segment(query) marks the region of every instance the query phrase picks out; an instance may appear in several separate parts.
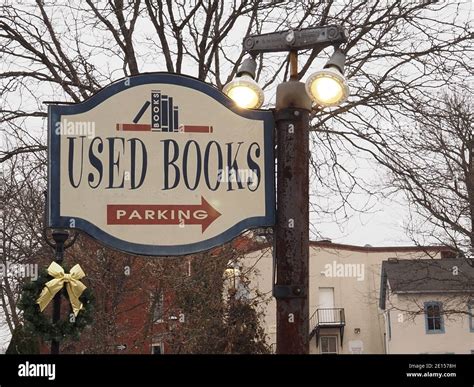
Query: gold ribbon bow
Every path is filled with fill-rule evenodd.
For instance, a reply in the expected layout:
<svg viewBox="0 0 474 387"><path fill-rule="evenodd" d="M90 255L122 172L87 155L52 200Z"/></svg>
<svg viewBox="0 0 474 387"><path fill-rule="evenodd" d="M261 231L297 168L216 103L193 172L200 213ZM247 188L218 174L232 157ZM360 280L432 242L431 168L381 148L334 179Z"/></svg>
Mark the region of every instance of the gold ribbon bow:
<svg viewBox="0 0 474 387"><path fill-rule="evenodd" d="M37 300L37 304L39 304L41 312L43 311L56 294L63 288L64 284L66 284L66 288L73 311L73 312L76 317L83 306L79 299L86 287L80 280L85 276L85 274L79 264L72 267L69 274L66 274L61 266L55 262L52 262L46 271L54 278L46 283L40 295Z"/></svg>

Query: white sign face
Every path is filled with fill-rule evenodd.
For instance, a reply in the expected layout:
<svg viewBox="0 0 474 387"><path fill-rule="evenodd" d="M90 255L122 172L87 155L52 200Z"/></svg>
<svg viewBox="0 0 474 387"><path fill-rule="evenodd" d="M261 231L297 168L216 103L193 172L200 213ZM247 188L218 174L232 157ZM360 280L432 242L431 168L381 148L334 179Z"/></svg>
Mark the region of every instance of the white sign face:
<svg viewBox="0 0 474 387"><path fill-rule="evenodd" d="M84 102L76 105L50 105L49 110L49 226L57 228L78 228L114 248L133 253L149 255L177 255L203 251L228 241L249 228L274 225L274 199L273 116L271 112L240 109L228 98L214 87L192 78L176 75L158 73L137 76L114 83Z"/></svg>

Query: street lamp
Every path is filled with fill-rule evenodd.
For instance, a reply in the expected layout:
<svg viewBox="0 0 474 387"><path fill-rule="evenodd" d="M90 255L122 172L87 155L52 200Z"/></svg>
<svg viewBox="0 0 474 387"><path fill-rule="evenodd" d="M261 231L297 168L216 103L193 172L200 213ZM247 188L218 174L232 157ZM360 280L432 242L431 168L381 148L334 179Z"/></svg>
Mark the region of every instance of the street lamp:
<svg viewBox="0 0 474 387"><path fill-rule="evenodd" d="M241 271L237 263L238 262L233 262L232 264L228 266L224 272L225 280L227 280L228 281L227 286L228 284L228 288L230 288L234 291L236 291L239 286L240 282L240 279Z"/></svg>
<svg viewBox="0 0 474 387"><path fill-rule="evenodd" d="M345 55L340 48L336 48L332 56L323 69L310 75L305 84L306 91L312 100L318 105L322 107L329 107L338 106L347 99L349 92L347 82L343 74L344 72Z"/></svg>
<svg viewBox="0 0 474 387"><path fill-rule="evenodd" d="M323 69L316 72L310 75L305 84L305 89L308 96L320 107L331 107L338 106L346 100L349 94L349 90L344 73L345 55L339 47L336 47L332 56L326 64ZM248 58L243 62L236 75L236 78L224 86L223 91L230 98L240 107L244 108L255 109L262 106L264 99L263 91L255 81L255 75L256 63L254 58Z"/></svg>
<svg viewBox="0 0 474 387"><path fill-rule="evenodd" d="M256 63L254 57L248 58L243 62L236 75L236 78L224 86L223 92L236 102L239 107L251 109L261 108L264 100L264 95L263 91L254 79L255 78Z"/></svg>
<svg viewBox="0 0 474 387"><path fill-rule="evenodd" d="M343 74L345 56L338 46L347 40L343 27L332 25L305 29L285 31L246 37L243 42L244 51L248 52L253 58L245 61L237 74L238 78L224 87L223 91L240 106L255 108L262 105L263 97L252 82L247 92L234 91L234 87L247 87L250 83L234 83L245 76L245 82L249 78L253 81L256 65L253 59L259 54L270 52L290 52L290 81L279 84L277 88L274 115L276 127L277 201L276 222L274 232L274 249L276 281L273 285L273 295L276 299L277 349L277 354L307 354L309 350L309 306L308 302L309 284L309 135L310 112L314 101L319 107L336 106L347 98L348 88ZM324 68L309 77L306 84L298 81L297 51L309 49L319 51L329 46L336 46L335 52Z"/></svg>

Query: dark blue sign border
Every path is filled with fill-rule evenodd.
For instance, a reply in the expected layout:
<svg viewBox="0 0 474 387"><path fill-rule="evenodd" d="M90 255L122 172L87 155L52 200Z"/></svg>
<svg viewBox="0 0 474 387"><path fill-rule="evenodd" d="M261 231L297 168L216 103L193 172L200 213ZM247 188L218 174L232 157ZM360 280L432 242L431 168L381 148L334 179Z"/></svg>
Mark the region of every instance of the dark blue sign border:
<svg viewBox="0 0 474 387"><path fill-rule="evenodd" d="M201 252L223 244L231 240L244 231L255 227L273 226L275 221L274 152L273 138L274 120L272 112L263 110L248 110L237 107L233 101L216 88L195 78L187 76L167 73L147 73L140 75L121 79L106 87L82 103L66 105L62 104L50 104L48 110L48 226L54 228L70 228L70 220L74 219L76 229L80 229L99 241L115 249L135 254L154 256L175 256ZM226 231L212 238L196 243L172 246L150 245L126 242L107 233L86 220L76 217L65 217L59 215L60 201L60 135L55 132L56 125L61 119L61 115L66 115L82 113L93 108L112 96L136 86L157 83L177 85L199 91L211 97L235 113L243 117L264 122L264 151L266 215L244 219Z"/></svg>

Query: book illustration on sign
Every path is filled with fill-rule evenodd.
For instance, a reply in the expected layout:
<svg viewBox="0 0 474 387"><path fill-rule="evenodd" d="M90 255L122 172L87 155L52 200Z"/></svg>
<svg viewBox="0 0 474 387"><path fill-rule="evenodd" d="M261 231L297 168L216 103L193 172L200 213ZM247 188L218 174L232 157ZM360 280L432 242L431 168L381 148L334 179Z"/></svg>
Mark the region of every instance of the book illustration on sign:
<svg viewBox="0 0 474 387"><path fill-rule="evenodd" d="M117 131L144 131L174 133L180 132L191 133L213 133L213 127L204 125L189 125L179 124L179 107L174 104L173 97L163 94L158 90L152 90L150 100L145 102L134 118L132 123L117 123L116 126ZM150 107L151 111L151 124L142 124L138 123L144 114Z"/></svg>

